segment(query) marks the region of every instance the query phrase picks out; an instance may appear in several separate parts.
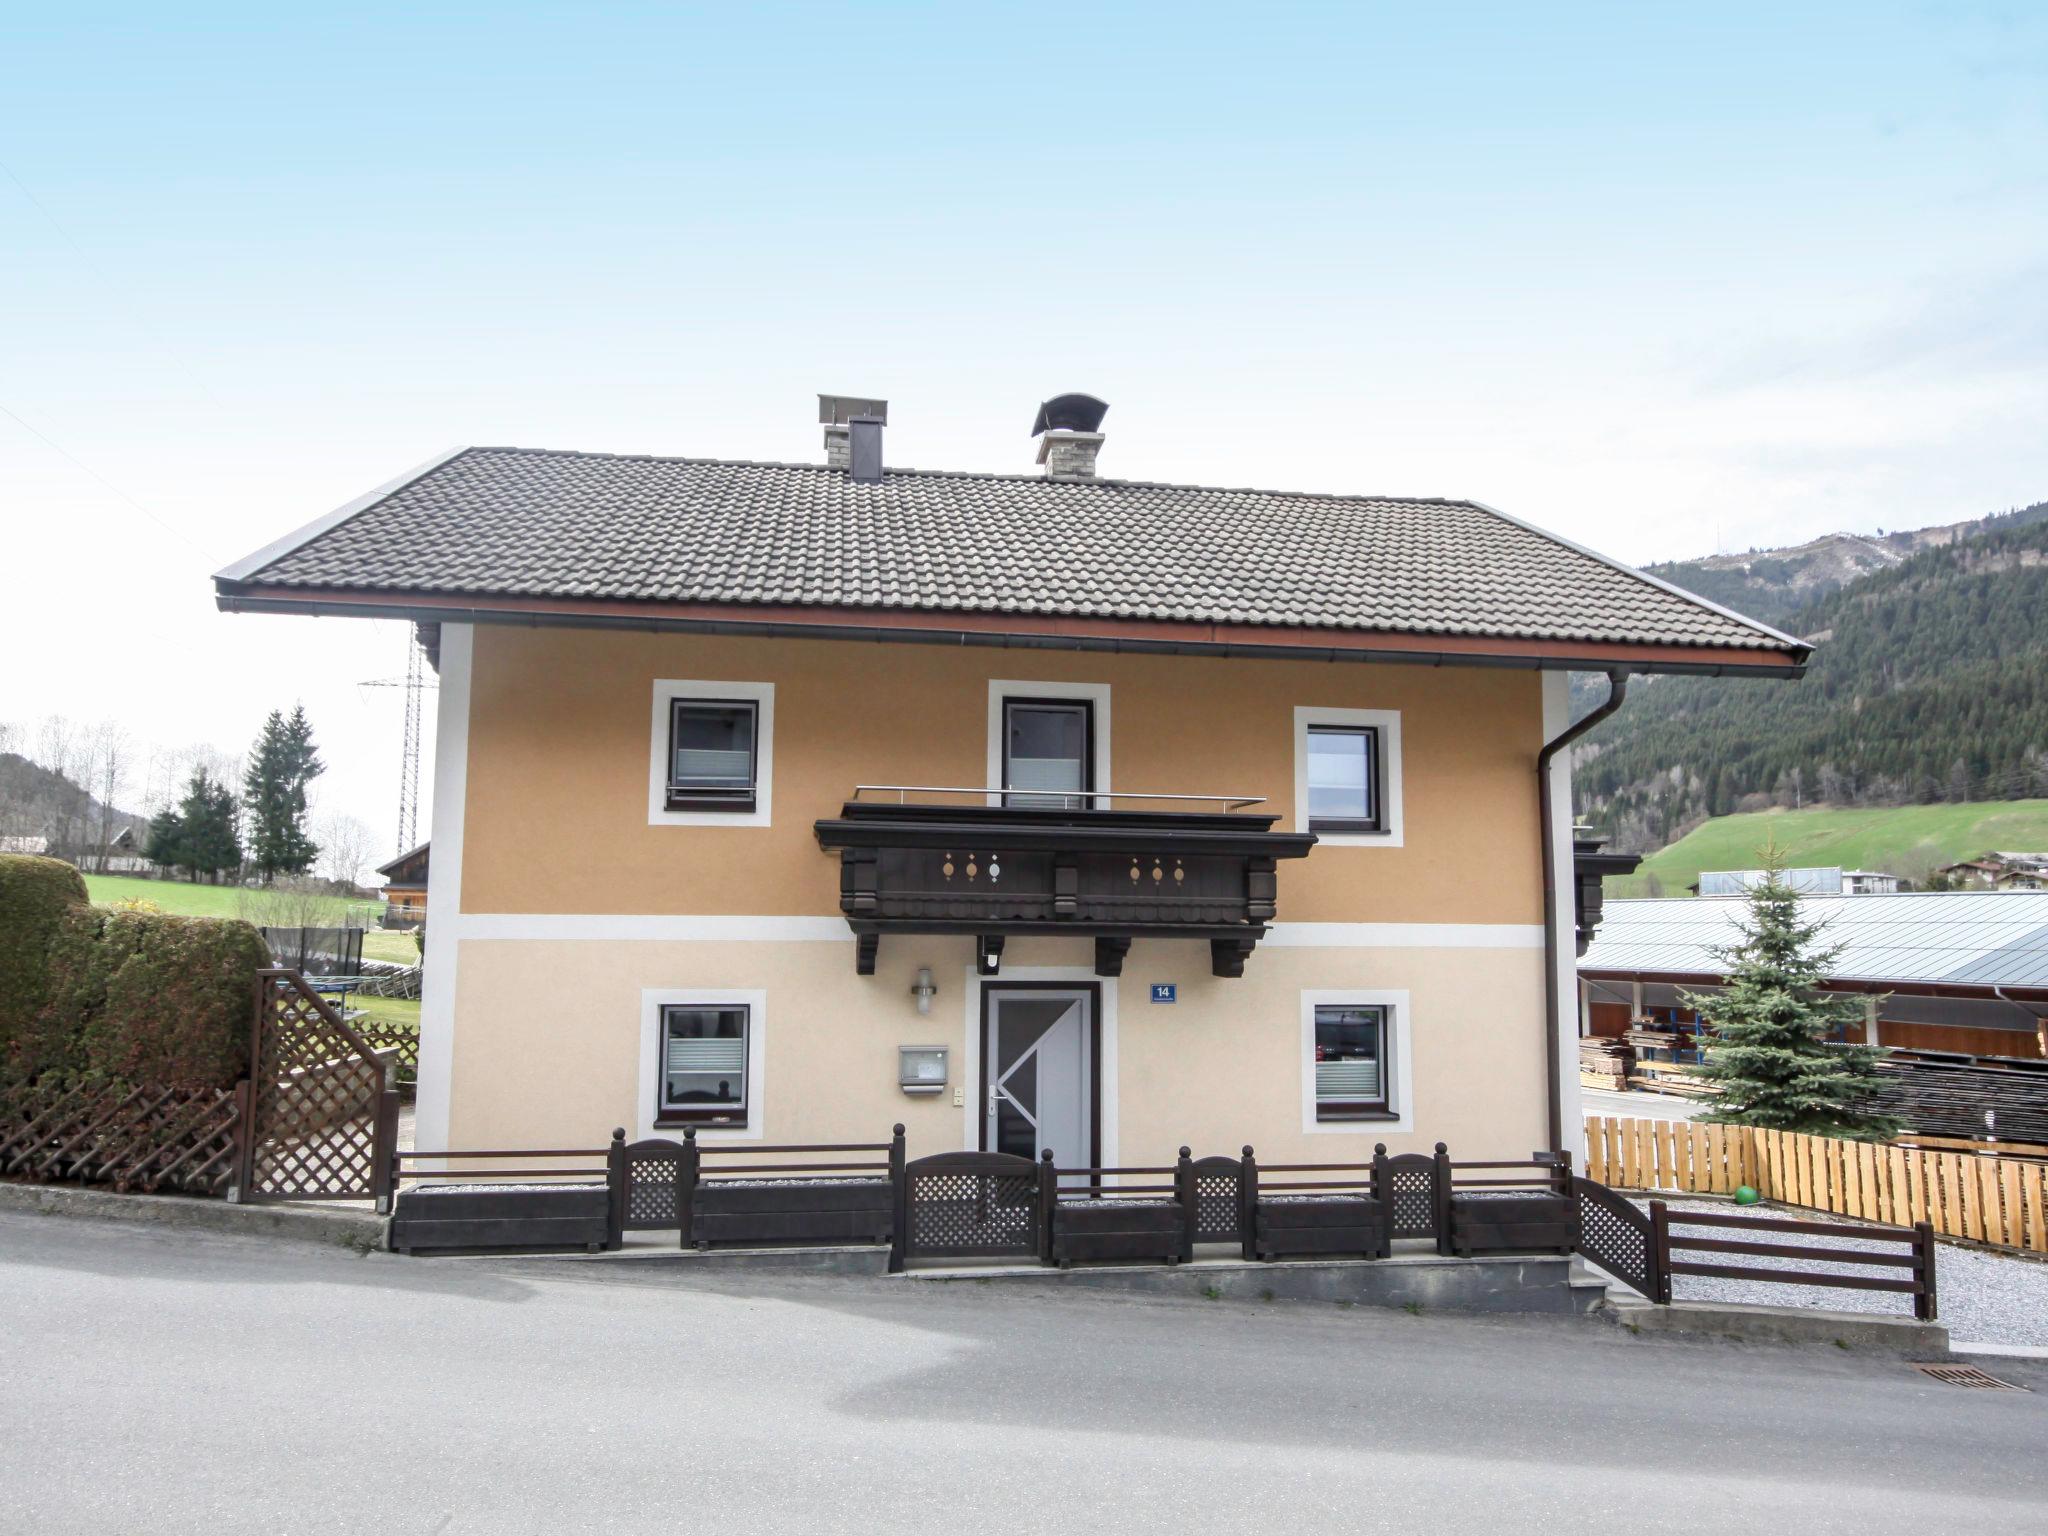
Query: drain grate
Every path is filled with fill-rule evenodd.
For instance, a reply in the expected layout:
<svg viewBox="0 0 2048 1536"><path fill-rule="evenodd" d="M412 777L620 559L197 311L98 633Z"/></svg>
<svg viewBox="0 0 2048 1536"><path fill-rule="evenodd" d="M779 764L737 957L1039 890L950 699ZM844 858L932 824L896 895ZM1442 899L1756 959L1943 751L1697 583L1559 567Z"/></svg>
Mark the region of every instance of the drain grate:
<svg viewBox="0 0 2048 1536"><path fill-rule="evenodd" d="M2027 1391L2031 1389L1996 1378L1972 1366L1935 1364L1918 1364L1914 1368L1933 1379L1947 1384L1970 1388L2015 1391Z"/></svg>

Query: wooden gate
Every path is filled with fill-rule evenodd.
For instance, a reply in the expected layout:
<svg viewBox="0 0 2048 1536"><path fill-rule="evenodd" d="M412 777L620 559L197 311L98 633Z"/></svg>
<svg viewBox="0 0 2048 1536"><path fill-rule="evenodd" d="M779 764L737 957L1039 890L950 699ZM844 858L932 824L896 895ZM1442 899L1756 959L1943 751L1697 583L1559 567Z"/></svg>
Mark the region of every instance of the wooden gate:
<svg viewBox="0 0 2048 1536"><path fill-rule="evenodd" d="M1661 1275L1649 1218L1630 1201L1590 1178L1573 1176L1571 1186L1576 1208L1577 1252L1653 1302L1668 1300L1668 1277Z"/></svg>
<svg viewBox="0 0 2048 1536"><path fill-rule="evenodd" d="M399 1103L384 1060L296 970L273 969L259 973L250 1054L249 1114L246 1122L240 1177L230 1197L243 1201L373 1199L379 1210L388 1209Z"/></svg>
<svg viewBox="0 0 2048 1536"><path fill-rule="evenodd" d="M937 1257L1038 1256L1043 1248L1044 1217L1040 1167L1027 1158L997 1153L963 1151L930 1156L908 1163L898 1187L900 1204L895 1225L904 1260Z"/></svg>

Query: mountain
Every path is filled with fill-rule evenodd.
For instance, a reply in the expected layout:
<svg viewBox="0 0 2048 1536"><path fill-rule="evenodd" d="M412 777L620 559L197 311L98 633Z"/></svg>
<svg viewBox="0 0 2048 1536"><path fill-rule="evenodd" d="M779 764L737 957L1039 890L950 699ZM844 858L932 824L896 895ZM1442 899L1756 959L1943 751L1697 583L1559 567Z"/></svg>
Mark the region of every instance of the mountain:
<svg viewBox="0 0 2048 1536"><path fill-rule="evenodd" d="M0 752L0 835L44 836L60 847L98 839L104 816L109 838L131 826L140 838L147 830L148 817L114 807L110 812L85 789L61 774L41 766L14 752Z"/></svg>
<svg viewBox="0 0 2048 1536"><path fill-rule="evenodd" d="M1885 563L1849 576L1853 544L1849 536L1744 557L1746 570L1724 558L1655 568L1663 576L1817 642L1806 678L1795 682L1663 676L1637 680L1624 710L1590 734L1574 757L1580 815L1610 830L1617 848L1657 849L1709 816L1822 803L1838 806L1950 803L2048 795L2048 502L2013 513L1877 541ZM1605 683L1595 679L1582 698L1599 698Z"/></svg>
<svg viewBox="0 0 2048 1536"><path fill-rule="evenodd" d="M1655 564L1644 568L1650 574L1775 627L1784 628L1798 613L1834 592L1861 579L1899 566L1915 555L1999 530L2009 530L2048 521L2048 501L1986 517L1907 531L1874 534L1832 533L1797 546Z"/></svg>

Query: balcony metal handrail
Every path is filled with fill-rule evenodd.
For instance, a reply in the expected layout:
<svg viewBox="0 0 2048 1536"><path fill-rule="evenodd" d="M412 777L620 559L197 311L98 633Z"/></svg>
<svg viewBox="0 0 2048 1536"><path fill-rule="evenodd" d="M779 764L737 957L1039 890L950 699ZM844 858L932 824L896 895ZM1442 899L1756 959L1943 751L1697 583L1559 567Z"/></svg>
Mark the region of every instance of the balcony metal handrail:
<svg viewBox="0 0 2048 1536"><path fill-rule="evenodd" d="M1110 792L1029 787L898 785L856 785L853 798L856 802L866 793L895 793L899 804L906 804L909 793L988 796L1029 795L1046 799L1104 801L1113 803L1120 800L1190 802L1221 804L1226 813L1267 803L1266 797L1219 794L1212 795L1172 793Z"/></svg>

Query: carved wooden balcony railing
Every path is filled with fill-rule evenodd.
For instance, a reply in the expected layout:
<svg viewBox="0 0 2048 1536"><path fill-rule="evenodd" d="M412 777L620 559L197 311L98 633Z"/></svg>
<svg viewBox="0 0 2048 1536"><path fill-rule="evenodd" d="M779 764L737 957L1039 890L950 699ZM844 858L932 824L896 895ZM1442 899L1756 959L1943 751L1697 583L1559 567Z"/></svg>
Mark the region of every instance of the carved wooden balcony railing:
<svg viewBox="0 0 2048 1536"><path fill-rule="evenodd" d="M1276 817L1247 811L1256 800L1187 796L1115 796L1118 801L1236 806L1225 810L1116 808L1105 794L1046 798L1038 804L989 805L989 791L891 789L898 801L863 800L874 789L864 786L836 817L815 823L820 846L841 857L841 907L856 935L859 973L872 975L882 934L975 934L984 973L994 974L1008 936L1059 934L1094 937L1096 974L1117 975L1132 939L1143 937L1208 940L1215 975L1236 977L1275 913L1277 860L1305 856L1316 840L1313 834L1271 831Z"/></svg>

